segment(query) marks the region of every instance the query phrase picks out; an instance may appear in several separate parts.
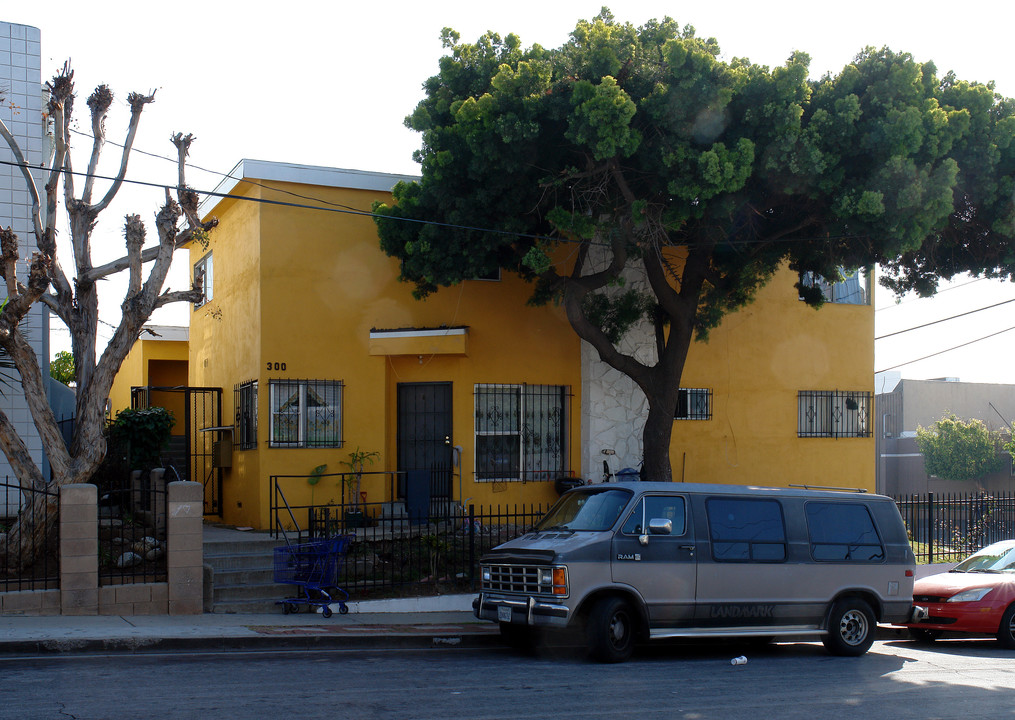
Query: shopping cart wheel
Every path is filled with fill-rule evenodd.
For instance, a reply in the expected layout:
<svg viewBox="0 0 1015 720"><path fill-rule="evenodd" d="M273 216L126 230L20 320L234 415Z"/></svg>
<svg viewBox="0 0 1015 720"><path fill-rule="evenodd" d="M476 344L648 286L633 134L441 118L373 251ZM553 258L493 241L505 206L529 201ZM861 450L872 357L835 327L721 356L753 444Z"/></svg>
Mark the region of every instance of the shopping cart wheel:
<svg viewBox="0 0 1015 720"><path fill-rule="evenodd" d="M333 613L329 606L326 605L322 607L322 616L325 618L330 618Z"/></svg>
<svg viewBox="0 0 1015 720"><path fill-rule="evenodd" d="M348 614L349 610L348 606L344 603L341 603L339 612L343 615Z"/></svg>

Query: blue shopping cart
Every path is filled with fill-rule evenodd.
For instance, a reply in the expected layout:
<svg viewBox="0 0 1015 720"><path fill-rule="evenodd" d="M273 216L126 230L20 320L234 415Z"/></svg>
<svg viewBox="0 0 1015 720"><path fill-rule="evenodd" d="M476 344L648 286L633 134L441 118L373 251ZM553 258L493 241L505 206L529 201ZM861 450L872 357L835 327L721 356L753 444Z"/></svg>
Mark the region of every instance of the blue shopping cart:
<svg viewBox="0 0 1015 720"><path fill-rule="evenodd" d="M338 601L341 615L349 612L346 603L350 595L343 589L335 586L337 575L353 539L354 535L345 535L327 539L282 546L274 548L274 582L299 586L300 592L299 597L289 597L276 602L282 605L284 614L297 613L301 604L310 607L321 607L323 617L327 618L332 615L331 604Z"/></svg>

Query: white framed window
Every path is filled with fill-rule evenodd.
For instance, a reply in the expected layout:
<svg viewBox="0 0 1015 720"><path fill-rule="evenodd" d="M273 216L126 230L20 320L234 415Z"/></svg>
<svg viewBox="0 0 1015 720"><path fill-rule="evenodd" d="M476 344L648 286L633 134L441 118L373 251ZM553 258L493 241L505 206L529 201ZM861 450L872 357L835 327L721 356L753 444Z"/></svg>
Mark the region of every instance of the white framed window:
<svg viewBox="0 0 1015 720"><path fill-rule="evenodd" d="M271 416L271 431L269 443L271 447L296 447L303 448L342 447L342 400L343 384L339 381L309 380L269 380Z"/></svg>
<svg viewBox="0 0 1015 720"><path fill-rule="evenodd" d="M522 481L553 480L568 473L566 445L568 429L567 404L570 394L567 387L554 385L476 384L475 389L475 476L478 481Z"/></svg>
<svg viewBox="0 0 1015 720"><path fill-rule="evenodd" d="M195 310L213 299L213 264L212 253L209 252L194 265L193 277L195 286L200 286L202 293L202 299L198 302L194 304Z"/></svg>

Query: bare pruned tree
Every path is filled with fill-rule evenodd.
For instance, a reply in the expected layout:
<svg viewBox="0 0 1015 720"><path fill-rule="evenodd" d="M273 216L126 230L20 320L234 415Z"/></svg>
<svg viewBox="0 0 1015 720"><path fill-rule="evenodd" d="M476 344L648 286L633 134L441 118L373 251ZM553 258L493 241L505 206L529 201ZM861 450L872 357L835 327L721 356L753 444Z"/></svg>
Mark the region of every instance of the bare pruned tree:
<svg viewBox="0 0 1015 720"><path fill-rule="evenodd" d="M0 119L0 132L20 166L32 203L32 225L36 249L26 265L19 268L22 241L8 228L0 231L0 275L6 283L8 299L0 311L0 346L8 353L20 375L26 401L52 470L48 481L8 416L0 409L0 446L24 490L89 481L105 456L106 445L103 433L105 405L113 380L124 359L155 309L175 301L200 301L202 288L173 292L162 290L176 249L201 238L218 223L215 219L202 223L197 214L198 196L185 182L186 161L193 136L177 134L170 138L176 148L178 175L174 198L167 186L164 204L155 217L157 242L146 247L146 228L138 215L127 215L124 226L126 254L118 260L96 267L92 261L92 235L99 214L108 207L122 186L142 113L155 94L130 93L127 99L131 113L117 174L99 201L95 201L98 164L106 141L105 121L114 96L106 85L99 86L86 101L91 117L92 148L80 195L76 194L76 177L70 151L70 130L75 96L72 70L68 61L48 86L48 113L53 125L55 151L48 167L42 168L46 182L40 192L22 150L6 125ZM74 435L68 448L48 402L40 359L18 329L32 306L41 301L70 331L77 386ZM44 495L28 492L23 512L0 546L0 552L8 555L8 567L20 568L32 562L32 548L42 546L38 541L45 532L46 502ZM110 341L100 353L97 344L99 281L128 270L129 284L121 306L122 315ZM71 266L67 267L58 256L56 238L60 184L70 232Z"/></svg>

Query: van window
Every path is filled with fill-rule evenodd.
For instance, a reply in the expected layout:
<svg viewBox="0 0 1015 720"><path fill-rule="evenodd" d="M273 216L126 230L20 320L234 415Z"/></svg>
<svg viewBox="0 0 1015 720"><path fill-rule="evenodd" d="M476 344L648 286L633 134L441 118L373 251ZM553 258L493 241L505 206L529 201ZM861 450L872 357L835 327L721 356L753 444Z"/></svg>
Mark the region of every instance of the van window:
<svg viewBox="0 0 1015 720"><path fill-rule="evenodd" d="M622 533L630 535L639 535L643 533L642 525L643 517L646 523L655 518L664 518L672 521L672 536L679 536L685 533L685 514L684 501L682 497L666 496L645 496L635 507L633 511L623 526Z"/></svg>
<svg viewBox="0 0 1015 720"><path fill-rule="evenodd" d="M862 504L845 503L807 502L806 513L812 556L815 561L836 562L875 562L884 560L883 547L867 507Z"/></svg>
<svg viewBox="0 0 1015 720"><path fill-rule="evenodd" d="M786 557L786 540L785 525L780 503L774 500L734 498L713 498L706 500L706 508L709 525L713 559L720 561L744 562L748 561L763 562L785 561Z"/></svg>
<svg viewBox="0 0 1015 720"><path fill-rule="evenodd" d="M555 530L588 531L604 531L614 526L633 495L628 490L591 488L586 490L571 491L562 496L536 526L536 531Z"/></svg>

